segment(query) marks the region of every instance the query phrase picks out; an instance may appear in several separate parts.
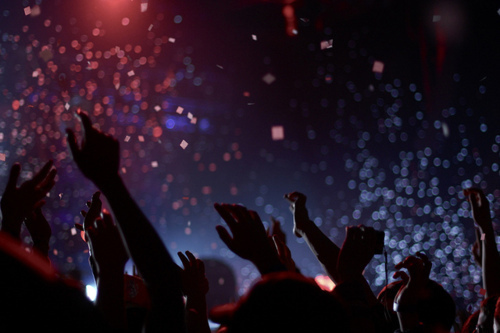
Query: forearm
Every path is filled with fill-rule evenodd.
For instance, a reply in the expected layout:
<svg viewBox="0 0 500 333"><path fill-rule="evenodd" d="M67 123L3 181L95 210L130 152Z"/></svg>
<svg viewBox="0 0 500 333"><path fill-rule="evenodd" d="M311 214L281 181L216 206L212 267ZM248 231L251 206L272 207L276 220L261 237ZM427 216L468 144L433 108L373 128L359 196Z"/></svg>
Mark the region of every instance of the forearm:
<svg viewBox="0 0 500 333"><path fill-rule="evenodd" d="M158 328L173 328L173 331L184 331L184 307L181 288L181 283L177 265L175 264L160 238L153 227L132 198L120 177L118 175L99 187L107 199L116 218L118 228L123 238L130 257L134 262L142 276L150 294L152 307L146 325L146 332L154 331Z"/></svg>
<svg viewBox="0 0 500 333"><path fill-rule="evenodd" d="M490 227L482 229L482 250L482 264L483 286L486 291L486 297L496 294L500 294L500 257L497 250L497 246L494 231L492 226Z"/></svg>
<svg viewBox="0 0 500 333"><path fill-rule="evenodd" d="M186 321L187 333L210 333L210 329L208 323L207 307L206 303L206 299L205 295L197 296L188 296L186 303Z"/></svg>
<svg viewBox="0 0 500 333"><path fill-rule="evenodd" d="M50 262L49 255L48 257L49 249L49 242L44 240L38 240L34 239L33 242L33 249L37 250L46 260Z"/></svg>
<svg viewBox="0 0 500 333"><path fill-rule="evenodd" d="M165 282L165 278L171 278L174 274L170 274L170 271L175 272L177 267L154 228L130 195L126 187L120 177L117 176L99 188L106 197L116 218L118 227L125 241L130 256L143 276L144 280L150 283L157 280ZM169 276L159 276L160 273ZM176 283L180 284L180 279Z"/></svg>
<svg viewBox="0 0 500 333"><path fill-rule="evenodd" d="M332 241L311 221L309 221L308 228L304 230L302 235L307 244L330 277L335 283L339 283L339 278L337 270L337 261L340 250L338 246Z"/></svg>
<svg viewBox="0 0 500 333"><path fill-rule="evenodd" d="M124 285L123 270L116 269L108 271L101 269L97 283L97 289L96 306L101 312L111 327L118 329L125 329L126 327L125 305L124 298Z"/></svg>

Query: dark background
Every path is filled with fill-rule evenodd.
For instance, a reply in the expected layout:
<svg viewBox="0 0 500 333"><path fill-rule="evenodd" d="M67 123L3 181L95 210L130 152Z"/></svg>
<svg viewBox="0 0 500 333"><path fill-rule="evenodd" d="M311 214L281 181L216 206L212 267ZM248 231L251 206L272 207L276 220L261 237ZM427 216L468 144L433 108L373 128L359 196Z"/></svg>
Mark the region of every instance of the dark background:
<svg viewBox="0 0 500 333"><path fill-rule="evenodd" d="M123 177L132 194L156 228L171 253L189 250L202 258L222 260L235 270L238 294L242 294L258 275L252 265L235 257L218 238L214 226L222 222L212 207L214 202L241 203L257 211L266 222L273 216L282 222L295 262L306 276L324 274L305 244L292 235L292 217L283 194L296 190L306 193L311 217L340 247L347 225L366 224L385 231L390 269L406 256L422 249L433 261L432 277L452 294L460 309L473 310L481 298L481 273L470 257L475 230L461 189L473 186L483 188L491 202L492 215L500 208L498 184L500 139L499 114L500 5L495 1L213 1L149 1L144 13L139 0L10 1L0 3L0 152L6 156L0 163L3 187L11 164L21 162L26 180L48 159L54 159L59 179L43 209L52 226L51 261L63 273L79 277L86 284L94 284L87 262L86 244L72 229L96 188L82 176L66 150L65 128L80 128L73 114L80 107L103 129L121 142ZM385 285L384 258L377 255L367 268L366 276L376 293ZM283 126L285 140L272 140L271 127ZM383 74L371 71L375 60L384 63ZM262 78L269 73L276 79L269 85ZM321 50L321 42L331 40L331 47ZM188 111L197 119L196 125L189 122ZM189 144L185 150L179 146L183 139ZM25 15L24 8L29 6L33 13ZM178 105L185 109L183 114L176 113Z"/></svg>

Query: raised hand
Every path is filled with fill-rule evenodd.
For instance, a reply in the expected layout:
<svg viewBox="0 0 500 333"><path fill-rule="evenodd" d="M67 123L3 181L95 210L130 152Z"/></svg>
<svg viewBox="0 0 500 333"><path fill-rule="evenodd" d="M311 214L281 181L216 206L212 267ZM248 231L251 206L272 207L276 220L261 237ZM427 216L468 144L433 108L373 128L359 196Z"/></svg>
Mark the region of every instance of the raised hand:
<svg viewBox="0 0 500 333"><path fill-rule="evenodd" d="M22 222L35 208L40 207L45 203L44 199L47 193L51 190L55 183L56 169L52 169L53 162L49 160L42 168L31 180L26 181L17 188L17 184L21 169L20 163L14 164L11 169L9 179L2 197L0 204L3 218L2 223L2 230L8 232L15 238L19 238Z"/></svg>
<svg viewBox="0 0 500 333"><path fill-rule="evenodd" d="M401 331L411 329L417 326L419 322L417 310L417 304L420 296L424 294L426 288L429 282L429 276L432 265L427 256L421 252L417 252L416 256L409 256L404 260L396 265L394 266L398 271L394 274L394 278L401 278L403 283L394 300L394 310L397 312L400 323L400 327ZM401 269L406 269L408 273L401 271Z"/></svg>
<svg viewBox="0 0 500 333"><path fill-rule="evenodd" d="M182 252L178 252L178 255L182 262L184 267L181 273L182 285L183 292L187 296L186 305L186 321L187 333L210 333L208 322L206 299L206 295L209 289L209 285L208 280L205 275L205 267L203 261L196 258L191 252L187 251L185 256Z"/></svg>
<svg viewBox="0 0 500 333"><path fill-rule="evenodd" d="M208 292L209 288L208 280L205 275L205 267L203 261L194 257L192 253L186 250L186 256L182 252L178 252L178 255L183 264L184 268L181 274L183 289L184 294L189 297L190 296L204 295Z"/></svg>
<svg viewBox="0 0 500 333"><path fill-rule="evenodd" d="M292 192L284 196L291 204L290 208L293 214L294 220L294 226L293 230L294 234L298 237L303 237L307 230L313 222L309 218L308 212L306 206L305 206L307 198L305 195L299 192Z"/></svg>
<svg viewBox="0 0 500 333"><path fill-rule="evenodd" d="M376 233L373 228L360 225L356 226L346 227L346 236L338 257L337 270L341 282L362 276L363 270L373 257L376 251Z"/></svg>
<svg viewBox="0 0 500 333"><path fill-rule="evenodd" d="M267 234L264 226L258 214L254 211L249 210L245 207L240 205L219 204L215 203L214 207L227 224L232 234L232 237L227 229L220 225L216 227L219 236L229 249L242 258L252 261L263 275L279 265L279 270L284 269L281 264L276 251L268 240Z"/></svg>
<svg viewBox="0 0 500 333"><path fill-rule="evenodd" d="M497 246L490 211L489 203L484 193L481 189L473 188L463 190L471 206L473 220L478 227L476 230L476 241L473 247L473 255L475 260L481 263L483 279L483 287L486 291L486 297L500 293L500 256L497 250Z"/></svg>
<svg viewBox="0 0 500 333"><path fill-rule="evenodd" d="M24 222L32 238L33 242L33 248L37 249L44 257L48 259L49 244L50 238L52 234L50 225L43 214L40 207L33 209L31 214L27 217Z"/></svg>
<svg viewBox="0 0 500 333"><path fill-rule="evenodd" d="M90 256L94 259L98 269L99 275L101 271L115 267L122 270L128 259L128 255L117 227L113 222L110 213L105 211L101 211L102 205L100 198L100 192L95 192L91 202L86 202L89 208L88 212L82 211L84 218L84 222L83 226L79 225L77 228L85 231L85 236L89 249Z"/></svg>
<svg viewBox="0 0 500 333"><path fill-rule="evenodd" d="M464 194L471 206L472 214L475 223L480 227L482 232L486 232L491 229L492 226L491 219L489 202L484 193L481 189L474 188L464 189Z"/></svg>
<svg viewBox="0 0 500 333"><path fill-rule="evenodd" d="M164 330L182 331L184 327L184 307L182 295L180 275L178 268L155 229L133 199L118 172L119 166L119 144L114 138L92 127L89 117L83 113L79 113L83 125L84 133L81 145L78 145L74 132L68 129L68 143L75 161L84 175L92 181L106 197L116 219L120 233L123 237L127 251L136 265L145 283L151 298L151 307L144 328L145 332Z"/></svg>
<svg viewBox="0 0 500 333"><path fill-rule="evenodd" d="M67 129L67 138L69 146L75 162L84 175L92 181L99 187L106 185L106 181L110 178L115 178L118 174L120 156L119 155L119 144L117 140L111 136L104 133L94 128L88 116L81 111L78 114L82 122L83 128L83 136L81 145L78 145L75 134L72 129Z"/></svg>

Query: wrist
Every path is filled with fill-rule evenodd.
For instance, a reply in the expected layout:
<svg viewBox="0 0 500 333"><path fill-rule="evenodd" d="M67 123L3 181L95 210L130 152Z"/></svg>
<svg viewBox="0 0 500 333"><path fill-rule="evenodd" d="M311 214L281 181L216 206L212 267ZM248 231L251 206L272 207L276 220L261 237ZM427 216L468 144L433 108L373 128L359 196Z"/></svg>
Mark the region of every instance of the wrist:
<svg viewBox="0 0 500 333"><path fill-rule="evenodd" d="M125 187L124 186L123 181L118 173L114 174L112 174L108 176L101 179L94 179L92 180L97 187L101 190L106 197L108 192L115 192L117 188Z"/></svg>

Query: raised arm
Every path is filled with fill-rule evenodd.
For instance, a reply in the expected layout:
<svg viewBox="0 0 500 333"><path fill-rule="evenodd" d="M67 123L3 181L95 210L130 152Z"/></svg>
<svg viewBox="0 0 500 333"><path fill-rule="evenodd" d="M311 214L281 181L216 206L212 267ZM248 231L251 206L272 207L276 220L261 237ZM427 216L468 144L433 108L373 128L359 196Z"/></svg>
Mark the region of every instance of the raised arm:
<svg viewBox="0 0 500 333"><path fill-rule="evenodd" d="M90 262L96 278L97 292L96 305L110 325L117 329L125 329L126 325L125 314L124 289L124 269L128 256L117 228L113 223L111 215L105 211L101 211L101 203L98 191L92 196L92 201L87 203L89 207L89 211L83 214L85 218L83 226L77 226L85 231L85 236L89 248Z"/></svg>
<svg viewBox="0 0 500 333"><path fill-rule="evenodd" d="M224 227L220 225L216 227L219 236L229 249L242 258L249 260L254 264L262 275L272 272L286 270L285 266L281 263L275 245L270 242L263 224L258 214L254 211L249 210L245 207L240 205L220 204L215 204L214 207L227 224L233 236Z"/></svg>
<svg viewBox="0 0 500 333"><path fill-rule="evenodd" d="M480 251L482 263L483 286L486 292L486 297L500 293L500 257L498 251L490 212L490 208L488 200L481 189L472 188L471 189L463 190L471 206L473 219L479 229L480 233L481 251Z"/></svg>
<svg viewBox="0 0 500 333"><path fill-rule="evenodd" d="M187 333L210 333L210 329L208 323L208 317L206 299L206 295L209 289L209 285L208 280L205 275L205 267L203 261L196 258L191 252L187 251L185 256L181 251L177 253L183 264L184 268L181 274L182 277L183 291L186 297L186 321Z"/></svg>
<svg viewBox="0 0 500 333"><path fill-rule="evenodd" d="M340 251L339 247L324 234L314 222L310 220L306 206L306 196L299 192L293 192L285 195L285 197L291 204L291 210L293 214L294 222L294 234L298 237L302 237L321 264L332 280L336 283L340 282L337 270L337 262Z"/></svg>
<svg viewBox="0 0 500 333"><path fill-rule="evenodd" d="M84 136L80 147L72 130L68 130L68 141L74 160L84 175L92 181L102 192L106 196L117 222L118 227L130 256L136 265L144 280L151 298L152 308L146 323L146 331L165 331L180 332L184 331L184 309L179 271L156 231L130 195L118 172L119 168L119 146L118 141L94 128L88 116L80 112L79 115L82 121L84 132Z"/></svg>
<svg viewBox="0 0 500 333"><path fill-rule="evenodd" d="M53 162L49 160L31 180L26 181L17 187L18 180L21 170L21 165L17 163L12 166L7 184L0 203L2 214L2 225L1 230L7 232L13 237L19 239L22 224L24 219L32 213L34 209L41 207L45 203L44 199L47 193L51 190L55 183L56 169L52 169Z"/></svg>

